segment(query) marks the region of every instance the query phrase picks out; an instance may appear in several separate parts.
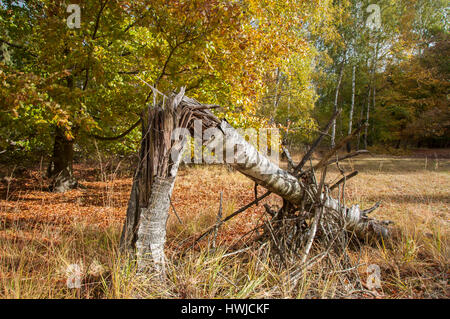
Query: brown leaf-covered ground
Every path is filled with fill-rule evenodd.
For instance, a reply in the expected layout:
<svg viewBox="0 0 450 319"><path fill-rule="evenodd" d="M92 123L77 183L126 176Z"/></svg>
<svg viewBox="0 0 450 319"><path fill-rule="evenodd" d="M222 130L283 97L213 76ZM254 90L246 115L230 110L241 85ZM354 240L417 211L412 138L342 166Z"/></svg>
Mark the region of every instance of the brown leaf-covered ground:
<svg viewBox="0 0 450 319"><path fill-rule="evenodd" d="M206 253L208 239L203 240L199 249L189 252L182 261L172 260L174 271L167 287L144 287L142 282L136 283L130 274L123 274L123 262L117 250L117 246L131 188L131 175L114 164L108 168L93 164L75 165L75 171L82 187L62 194L49 193L40 169L21 171L10 168L3 170L5 176L0 186L0 298L127 298L136 296L136 291L140 291L139 296L175 298L194 297L254 297L327 298L342 297L347 295L333 286L334 277L313 269L296 291L286 287L274 292L272 288L278 280L279 272L271 268L269 259L263 267L257 256L242 259L238 256L219 258L224 252L256 225L263 214L263 204L253 207L220 228L217 244L223 252ZM365 246L360 256L360 272L363 279L368 276L367 266L373 263L380 266L382 287L376 290L376 296L386 298L448 298L448 254L450 210L450 160L440 158L367 156L362 159L348 161L342 166L348 170L358 169L360 174L347 183L347 203L359 203L365 208L381 199L382 205L374 214L376 218L394 220L397 232L395 247ZM220 166L183 167L178 175L172 199L173 205L184 224L179 223L171 209L168 224L168 257L185 248L203 231L216 222L220 192L223 192L223 216L227 215L254 199L253 183L240 174ZM83 289L67 289L67 266L71 264L79 264L83 270ZM272 195L261 203L280 205L280 199ZM328 178L330 182L340 175L333 167Z"/></svg>

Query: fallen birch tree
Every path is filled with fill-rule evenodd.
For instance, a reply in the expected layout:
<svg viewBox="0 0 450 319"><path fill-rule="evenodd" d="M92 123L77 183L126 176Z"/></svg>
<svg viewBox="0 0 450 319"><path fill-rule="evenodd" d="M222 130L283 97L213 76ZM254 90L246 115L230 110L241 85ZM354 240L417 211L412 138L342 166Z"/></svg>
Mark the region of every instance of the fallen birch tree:
<svg viewBox="0 0 450 319"><path fill-rule="evenodd" d="M285 239L286 244L293 245L304 250L303 257L305 261L319 226L319 221L333 216L345 231L353 233L360 238L384 239L390 235L385 223L367 217L377 206L367 210L360 209L358 205L348 206L330 195L330 188L325 185L326 166L339 161L337 157L335 161L329 159L344 145L364 127L361 126L346 138L341 141L316 164L309 169L303 169L304 164L309 160L314 148L318 146L324 135L323 132L297 166L288 155L290 171L283 170L261 153L242 136L228 122L219 120L210 110L211 106L202 104L195 100L187 97L183 89L177 94L172 94L157 105L149 106L142 118L142 138L139 163L133 180L133 184L121 239L121 249L136 254L138 269L144 271L153 265L163 274L165 261L164 250L166 227L171 196L178 168L186 142L185 136L174 140L173 135L176 130L186 130L186 133L193 132L194 120L201 120L203 131L212 128L220 130L222 137L216 134L203 144L210 152L217 152L218 144L224 141L226 146L224 152L233 147L231 166L272 193L279 195L284 201L283 207L276 213L266 206L266 211L273 216L272 221L289 220L296 219L286 238L297 238L297 243ZM315 173L319 169L323 169L321 183L316 182ZM273 225L266 224L271 237L275 241ZM331 122L337 117L336 113ZM287 215L293 218L286 219Z"/></svg>

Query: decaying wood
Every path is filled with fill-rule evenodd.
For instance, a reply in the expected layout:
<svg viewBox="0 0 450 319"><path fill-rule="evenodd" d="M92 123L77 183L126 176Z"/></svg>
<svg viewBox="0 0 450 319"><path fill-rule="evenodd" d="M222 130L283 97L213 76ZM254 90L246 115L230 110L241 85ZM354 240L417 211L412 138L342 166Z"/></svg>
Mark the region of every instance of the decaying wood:
<svg viewBox="0 0 450 319"><path fill-rule="evenodd" d="M173 94L163 99L163 103L149 107L143 117L143 138L141 143L140 160L134 179L120 246L126 251L136 252L137 263L140 270L148 269L152 265L164 274L164 259L165 227L170 206L170 198L181 157L186 141L185 137L175 142L171 139L173 131L177 128L184 128L193 133L195 119L201 119L201 129L217 128L223 136L226 146L236 148L231 166L241 173L267 189L266 193L222 220L223 223L244 211L272 193L283 197L284 205L280 210L271 215L271 220L265 223L266 227L282 259L288 258L284 255L287 246L291 249L305 249L306 257L317 234L319 234L329 243L342 232L348 232L362 238L386 238L389 233L385 223L377 221L366 216L373 210L361 210L358 205L348 207L343 203L333 198L325 181L326 166L330 164L329 159L365 126L361 125L348 137L343 139L314 166L307 170L300 171L326 133L319 137L299 164L295 166L287 152L290 172L282 169L258 151L226 121L221 121L209 110L210 106L203 105L193 99L186 97L183 90L178 94ZM213 137L203 143L210 152L215 151L222 140ZM320 185L315 178L315 169L324 169ZM194 244L211 232L217 230L217 224L198 237ZM177 151L178 157L170 156L173 150ZM349 154L346 158L360 154Z"/></svg>
<svg viewBox="0 0 450 319"><path fill-rule="evenodd" d="M314 220L312 224L310 231L309 229L309 234L307 242L306 241L305 251L302 257L301 263L305 263L313 242L317 229L319 222L324 210L324 205L317 205L315 208L315 213ZM326 168L325 168L322 174L321 181L319 187L320 194L323 188L325 180L326 172ZM316 200L320 201L321 200L320 195L318 195Z"/></svg>
<svg viewBox="0 0 450 319"><path fill-rule="evenodd" d="M260 153L250 144L232 127L227 122L223 121L219 126L224 135L224 140L238 146L239 151L235 153L234 162L230 164L237 170L268 190L280 196L294 205L301 207L311 206L310 197L304 194L307 193L315 195L318 191L316 185L306 182L305 178L298 179L280 168L266 157ZM347 221L347 230L351 231L355 231L358 236L365 237L371 237L386 238L388 235L388 231L384 226L379 224L375 221L369 220L365 214L360 210L358 204L348 208L328 195L323 198L325 208L339 213L343 219ZM337 153L337 148L344 145L350 138L345 138L336 145L336 147L327 154L325 160L320 161L315 167L321 168L333 154ZM206 147L212 149L216 146L213 141L205 143ZM353 136L365 126L361 125L350 135Z"/></svg>
<svg viewBox="0 0 450 319"><path fill-rule="evenodd" d="M183 128L190 129L194 119L201 119L204 126L210 126L217 123L210 113L205 113L206 108L196 101L184 96L184 88L177 94L173 94L168 97L164 97L163 102L156 105L151 105L142 115L142 138L140 151L139 162L133 181L127 212L120 243L122 250L136 256L138 269L141 273L153 267L163 275L165 271L165 261L164 250L166 226L170 204L170 199L178 169L186 142L186 138L182 136L179 140L173 140L172 135L175 129Z"/></svg>

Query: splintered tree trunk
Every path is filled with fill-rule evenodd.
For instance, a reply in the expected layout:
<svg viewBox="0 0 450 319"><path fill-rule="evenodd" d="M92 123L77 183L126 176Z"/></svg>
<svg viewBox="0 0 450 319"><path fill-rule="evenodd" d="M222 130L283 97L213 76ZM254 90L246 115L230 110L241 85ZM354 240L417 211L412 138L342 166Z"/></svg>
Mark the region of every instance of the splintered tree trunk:
<svg viewBox="0 0 450 319"><path fill-rule="evenodd" d="M171 139L173 130L180 125L180 114L177 110L176 99L172 99L165 105L149 107L147 112L143 114L142 129L142 137L139 164L134 178L124 226L121 239L121 246L122 250L136 253L139 271L144 271L152 265L160 272L164 273L165 258L164 253L164 246L166 234L166 225L170 203L170 199L181 155L182 143L174 146ZM173 147L180 147L180 152L174 160L169 154Z"/></svg>
<svg viewBox="0 0 450 319"><path fill-rule="evenodd" d="M52 180L50 187L51 190L55 192L63 192L77 187L77 182L73 175L73 138L71 141L67 138L63 129L56 126L53 153L51 161L49 165L47 174Z"/></svg>
<svg viewBox="0 0 450 319"><path fill-rule="evenodd" d="M136 256L139 273L154 268L162 275L165 273L165 263L164 246L166 238L166 225L170 203L170 197L172 193L176 175L186 142L185 136L181 134L179 139L171 139L175 129L191 129L193 120L200 117L205 108L199 103L184 96L184 89L177 95L172 95L164 100L163 104L149 107L142 120L143 125L139 164L134 178L120 245L122 250ZM202 125L206 125L211 121L205 118ZM184 104L180 105L182 99Z"/></svg>

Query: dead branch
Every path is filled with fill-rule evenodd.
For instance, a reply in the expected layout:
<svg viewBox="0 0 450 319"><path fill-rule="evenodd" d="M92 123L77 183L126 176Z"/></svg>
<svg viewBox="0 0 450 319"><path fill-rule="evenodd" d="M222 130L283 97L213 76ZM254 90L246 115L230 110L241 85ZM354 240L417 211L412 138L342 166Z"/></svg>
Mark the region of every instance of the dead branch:
<svg viewBox="0 0 450 319"><path fill-rule="evenodd" d="M223 218L222 224L233 218L239 214L245 211L249 208L254 205L258 202L266 197L271 194L270 190L253 201L242 207L236 211L229 215L224 219ZM209 228L203 233L195 239L193 244L188 248L190 248L194 247L199 241L209 234L215 229L215 225L214 225Z"/></svg>
<svg viewBox="0 0 450 319"><path fill-rule="evenodd" d="M293 173L296 174L300 172L304 165L310 158L314 151L319 145L328 132L337 116L340 114L341 110L337 110L333 115L329 122L328 122L326 126L322 131L319 136L316 140L312 145L306 154L305 154L300 162L295 168Z"/></svg>
<svg viewBox="0 0 450 319"><path fill-rule="evenodd" d="M342 183L357 175L358 173L358 171L353 171L353 172L342 178L328 189L330 189L330 191L334 189L340 185Z"/></svg>
<svg viewBox="0 0 450 319"><path fill-rule="evenodd" d="M367 124L366 122L363 122L349 135L343 139L331 150L321 159L319 163L315 165L314 169L318 169L324 166L331 157L332 156L349 141L363 129Z"/></svg>
<svg viewBox="0 0 450 319"><path fill-rule="evenodd" d="M222 220L222 206L223 194L224 193L220 192L220 198L219 209L217 217L216 226L214 230L213 247L214 250L216 247L216 241L219 227L220 227L222 223L221 218Z"/></svg>
<svg viewBox="0 0 450 319"><path fill-rule="evenodd" d="M180 224L184 224L183 223L181 219L177 213L173 204L171 200L170 195L169 198L170 204L172 209Z"/></svg>

